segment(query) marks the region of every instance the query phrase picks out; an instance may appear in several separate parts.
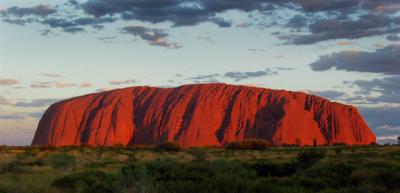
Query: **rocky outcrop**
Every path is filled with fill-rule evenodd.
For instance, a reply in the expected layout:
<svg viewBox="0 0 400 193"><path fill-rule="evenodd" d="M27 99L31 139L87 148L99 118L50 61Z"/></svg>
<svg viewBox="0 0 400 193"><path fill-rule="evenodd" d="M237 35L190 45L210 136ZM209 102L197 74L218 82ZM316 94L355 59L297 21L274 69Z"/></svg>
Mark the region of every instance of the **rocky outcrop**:
<svg viewBox="0 0 400 193"><path fill-rule="evenodd" d="M166 141L177 141L183 146L198 146L219 145L228 142L252 138L266 139L275 145L291 144L312 145L333 144L338 143L363 145L375 142L375 137L355 107L334 102L317 96L309 95L304 93L215 83L209 84L186 85L174 88L159 88L142 86L125 88L86 95L73 98L53 104L46 111L40 121L32 143L34 145L54 145L58 146L87 144L94 145L135 144L156 144Z"/></svg>

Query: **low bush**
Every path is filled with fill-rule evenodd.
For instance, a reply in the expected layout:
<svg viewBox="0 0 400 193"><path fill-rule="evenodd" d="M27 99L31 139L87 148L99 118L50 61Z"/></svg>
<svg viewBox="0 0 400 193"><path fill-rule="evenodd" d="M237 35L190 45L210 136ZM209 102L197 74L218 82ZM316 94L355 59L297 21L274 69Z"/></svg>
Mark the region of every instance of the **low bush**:
<svg viewBox="0 0 400 193"><path fill-rule="evenodd" d="M60 171L66 174L70 173L72 169L72 168L75 164L76 159L75 158L73 155L71 155L64 153L57 153L49 156L48 159L49 163L55 170Z"/></svg>
<svg viewBox="0 0 400 193"><path fill-rule="evenodd" d="M318 192L325 189L334 189L340 187L340 188L345 187L349 187L353 185L351 178L350 179L351 174L355 167L352 165L345 163L321 163L307 169L298 174L298 180L302 186L308 188L306 189L311 189Z"/></svg>
<svg viewBox="0 0 400 193"><path fill-rule="evenodd" d="M134 192L152 192L155 188L154 182L154 178L150 175L147 169L146 165L145 165L141 163L136 163L138 164L133 164L122 168L123 182L125 188L123 189L132 189L137 190Z"/></svg>
<svg viewBox="0 0 400 193"><path fill-rule="evenodd" d="M304 151L298 154L297 161L297 163L298 167L303 168L307 168L313 165L317 162L325 157L325 151L323 150L306 150L308 151Z"/></svg>
<svg viewBox="0 0 400 193"><path fill-rule="evenodd" d="M27 172L28 170L28 168L21 162L17 160L15 160L8 163L2 164L0 167L0 172L3 173L18 173Z"/></svg>
<svg viewBox="0 0 400 193"><path fill-rule="evenodd" d="M246 139L242 141L238 141L227 143L225 146L226 149L235 150L243 149L254 150L264 150L271 146L271 145L268 141L261 139Z"/></svg>
<svg viewBox="0 0 400 193"><path fill-rule="evenodd" d="M188 153L192 156L194 161L206 161L209 156L208 152L204 149L200 148L193 148L189 150L188 149Z"/></svg>
<svg viewBox="0 0 400 193"><path fill-rule="evenodd" d="M121 192L121 186L119 178L113 175L109 174L99 171L92 171L90 172L86 172L68 175L60 178L52 182L52 186L64 192L79 193L117 193Z"/></svg>
<svg viewBox="0 0 400 193"><path fill-rule="evenodd" d="M167 142L162 143L157 146L156 145L156 150L159 151L180 151L181 149L180 145L179 144L179 143L171 141L167 141Z"/></svg>
<svg viewBox="0 0 400 193"><path fill-rule="evenodd" d="M27 150L23 151L23 152L16 155L16 159L20 161L25 161L30 160L36 157L37 155L37 153L31 150Z"/></svg>
<svg viewBox="0 0 400 193"><path fill-rule="evenodd" d="M248 168L251 169L255 170L257 172L257 176L264 177L272 176L276 176L280 177L293 175L296 171L296 166L295 164L291 162L283 163L274 163L270 161L266 160L259 160L255 162L247 165Z"/></svg>

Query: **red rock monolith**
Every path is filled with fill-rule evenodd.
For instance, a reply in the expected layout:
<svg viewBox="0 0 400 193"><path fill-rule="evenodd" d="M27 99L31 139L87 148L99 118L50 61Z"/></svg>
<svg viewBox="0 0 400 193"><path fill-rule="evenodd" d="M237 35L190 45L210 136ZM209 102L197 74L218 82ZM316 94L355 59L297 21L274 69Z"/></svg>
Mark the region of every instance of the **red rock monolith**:
<svg viewBox="0 0 400 193"><path fill-rule="evenodd" d="M212 84L202 84L186 85L174 88L161 88L142 86L124 88L81 96L55 103L48 108L40 120L32 145L53 145L58 146L87 144L96 146L122 144L157 144L167 141L178 141L183 147L218 145L233 141L238 141L249 138L266 139L274 145L294 144L305 145L341 144L358 145L364 145L375 143L376 138L358 111L354 106L337 103L320 97L298 92L214 83Z"/></svg>

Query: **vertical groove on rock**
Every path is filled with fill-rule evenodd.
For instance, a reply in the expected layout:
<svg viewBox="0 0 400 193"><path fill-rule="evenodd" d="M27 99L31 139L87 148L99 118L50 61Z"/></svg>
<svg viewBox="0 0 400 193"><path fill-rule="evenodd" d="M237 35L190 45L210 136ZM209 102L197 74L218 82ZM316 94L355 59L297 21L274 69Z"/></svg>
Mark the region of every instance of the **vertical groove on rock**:
<svg viewBox="0 0 400 193"><path fill-rule="evenodd" d="M223 118L223 120L220 126L216 132L215 134L219 142L222 143L224 139L224 137L223 135L228 126L230 121L231 121L232 108L236 101L236 99L241 91L239 89L233 93L229 100L228 105L225 109L225 114Z"/></svg>

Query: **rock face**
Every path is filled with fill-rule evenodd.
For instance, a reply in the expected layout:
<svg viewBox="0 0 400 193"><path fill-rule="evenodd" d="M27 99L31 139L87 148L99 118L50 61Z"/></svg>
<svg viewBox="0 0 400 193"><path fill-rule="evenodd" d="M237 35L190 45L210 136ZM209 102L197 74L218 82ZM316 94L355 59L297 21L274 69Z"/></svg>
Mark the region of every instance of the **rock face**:
<svg viewBox="0 0 400 193"><path fill-rule="evenodd" d="M198 146L219 145L229 142L252 138L266 139L275 145L291 144L312 145L333 144L337 143L365 145L376 142L375 137L355 107L334 102L319 97L298 92L221 84L199 84L182 86L175 88L132 87L81 96L56 103L50 106L41 118L32 145L53 145L57 146L89 144L94 145L135 144L156 144L166 141L177 141L183 146Z"/></svg>

